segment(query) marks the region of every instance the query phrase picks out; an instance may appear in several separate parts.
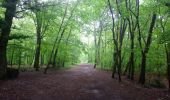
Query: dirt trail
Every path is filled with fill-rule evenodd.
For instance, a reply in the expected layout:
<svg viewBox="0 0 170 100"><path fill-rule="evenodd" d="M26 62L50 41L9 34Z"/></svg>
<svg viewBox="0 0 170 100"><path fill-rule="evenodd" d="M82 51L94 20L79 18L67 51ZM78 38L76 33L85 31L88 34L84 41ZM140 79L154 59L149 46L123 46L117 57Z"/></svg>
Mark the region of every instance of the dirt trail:
<svg viewBox="0 0 170 100"><path fill-rule="evenodd" d="M19 78L15 80L11 80L3 82L1 80L0 85L0 100L170 100L169 94L163 90L157 89L153 89L141 88L140 86L132 84L133 83L123 82L120 83L116 80L111 78L111 76L109 72L101 71L93 69L93 66L89 64L80 64L82 65L77 65L77 66L68 70L51 71L46 75L45 75L41 72L27 72L21 73L20 77Z"/></svg>

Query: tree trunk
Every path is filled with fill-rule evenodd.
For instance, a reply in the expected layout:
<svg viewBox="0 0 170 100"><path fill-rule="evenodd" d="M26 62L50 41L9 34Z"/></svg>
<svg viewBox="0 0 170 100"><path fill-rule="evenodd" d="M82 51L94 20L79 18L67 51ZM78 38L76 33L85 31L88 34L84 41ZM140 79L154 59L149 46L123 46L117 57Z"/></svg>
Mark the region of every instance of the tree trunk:
<svg viewBox="0 0 170 100"><path fill-rule="evenodd" d="M118 58L117 60L117 53L115 49L113 55L113 61L114 59L113 63L114 62L112 66L113 66L112 73L112 78L116 77L115 76L117 66L118 64L118 60L117 62Z"/></svg>
<svg viewBox="0 0 170 100"><path fill-rule="evenodd" d="M132 15L128 18L129 28L129 32L130 36L131 46L130 45L131 51L129 61L129 65L128 74L128 78L132 80L134 79L134 33L136 29L136 28L133 23L134 23L132 17L133 19Z"/></svg>
<svg viewBox="0 0 170 100"><path fill-rule="evenodd" d="M153 30L156 20L156 14L153 14L152 17L152 19L148 33L148 35L144 50L141 50L142 58L141 66L141 70L139 79L139 83L141 84L145 84L145 74L146 60L147 54L149 51L150 46L152 41L152 36Z"/></svg>
<svg viewBox="0 0 170 100"><path fill-rule="evenodd" d="M167 46L165 45L166 52L167 64L167 76L169 84L169 93L170 91L170 43L168 43Z"/></svg>
<svg viewBox="0 0 170 100"><path fill-rule="evenodd" d="M0 79L4 78L6 74L6 68L7 68L6 46L4 44L6 43L2 44L2 42L0 41L1 46L0 46ZM4 45L3 47L2 45ZM1 39L2 40L2 39Z"/></svg>
<svg viewBox="0 0 170 100"><path fill-rule="evenodd" d="M95 59L94 59L94 64L96 64L94 65L94 69L96 67L97 64L97 59L98 59L97 50L98 49L97 47L99 46L97 46L97 35L96 32L94 32L94 44L95 44ZM94 26L95 27L95 26ZM95 31L95 30L94 31Z"/></svg>
<svg viewBox="0 0 170 100"><path fill-rule="evenodd" d="M34 67L36 71L39 71L39 65L40 57L41 43L41 34L39 29L37 29L37 36L36 49L35 57L34 62Z"/></svg>
<svg viewBox="0 0 170 100"><path fill-rule="evenodd" d="M57 47L54 54L53 61L52 63L53 67L56 67L56 60L58 53L59 46L57 46ZM58 43L58 45L59 45L59 44Z"/></svg>
<svg viewBox="0 0 170 100"><path fill-rule="evenodd" d="M4 78L6 76L7 60L6 53L8 41L9 35L11 31L12 22L13 18L15 15L17 0L6 0L4 4L5 8L6 6L5 18L4 22L7 24L3 25L5 27L2 27L2 31L0 37L0 79Z"/></svg>
<svg viewBox="0 0 170 100"><path fill-rule="evenodd" d="M131 70L130 73L130 79L133 80L134 78L134 33L130 33L132 34L131 39L131 50L130 63Z"/></svg>
<svg viewBox="0 0 170 100"><path fill-rule="evenodd" d="M121 48L118 52L118 59L117 57L118 61L118 69L117 67L118 71L119 82L121 82L121 68L122 64L121 57L122 59L121 52Z"/></svg>
<svg viewBox="0 0 170 100"><path fill-rule="evenodd" d="M126 67L123 73L123 75L127 75L126 74L128 70L130 65L129 66L130 62L129 61L126 65Z"/></svg>
<svg viewBox="0 0 170 100"><path fill-rule="evenodd" d="M143 53L142 51L142 57L141 66L141 70L140 74L139 83L144 84L145 82L145 74L146 60L146 53Z"/></svg>
<svg viewBox="0 0 170 100"><path fill-rule="evenodd" d="M114 78L114 74L115 74L118 62L117 59L118 61L117 56L117 49L118 47L117 42L115 36L115 30L114 32L115 26L115 20L114 15L111 4L110 0L108 0L109 9L112 16L112 32L113 40L115 47L114 51L113 52L113 63L114 61L113 65L112 74L112 78Z"/></svg>
<svg viewBox="0 0 170 100"><path fill-rule="evenodd" d="M53 67L57 66L56 65L56 59L57 57L60 44L65 32L66 28L65 26L64 29L63 29L60 37L57 43L57 46L54 52L53 61Z"/></svg>
<svg viewBox="0 0 170 100"><path fill-rule="evenodd" d="M41 66L45 65L44 64L44 57L45 53L43 54L41 54Z"/></svg>

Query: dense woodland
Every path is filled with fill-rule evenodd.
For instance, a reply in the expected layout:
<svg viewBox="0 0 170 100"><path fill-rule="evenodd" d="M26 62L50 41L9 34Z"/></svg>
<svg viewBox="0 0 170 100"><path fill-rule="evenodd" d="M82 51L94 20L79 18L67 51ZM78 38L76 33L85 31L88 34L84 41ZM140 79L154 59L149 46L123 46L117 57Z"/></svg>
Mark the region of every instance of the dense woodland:
<svg viewBox="0 0 170 100"><path fill-rule="evenodd" d="M157 82L154 84L160 84L166 79L170 86L170 0L0 0L0 78L2 79L15 76L20 72L17 71L25 71L33 69L36 71L43 69L44 74L48 74L48 68L54 68L59 69L83 62L92 63L95 67L99 69L112 71L112 79L118 75L119 82L123 81L121 76L127 76L127 78L131 80L138 79L138 83L144 85L150 81ZM15 75L7 75L12 73Z"/></svg>

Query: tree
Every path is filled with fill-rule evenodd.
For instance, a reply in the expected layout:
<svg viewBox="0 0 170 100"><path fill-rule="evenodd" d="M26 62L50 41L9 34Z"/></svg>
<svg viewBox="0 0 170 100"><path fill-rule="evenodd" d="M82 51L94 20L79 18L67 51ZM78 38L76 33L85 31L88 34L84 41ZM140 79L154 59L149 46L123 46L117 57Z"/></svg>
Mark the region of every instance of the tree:
<svg viewBox="0 0 170 100"><path fill-rule="evenodd" d="M63 39L67 29L69 26L72 19L77 6L78 6L79 2L75 2L77 3L73 4L73 8L69 11L68 7L69 7L67 2L66 6L64 10L64 13L62 17L61 23L58 30L56 34L57 34L55 38L51 52L50 57L48 61L48 63L44 71L45 75L46 74L48 69L50 66L51 63L53 67L56 67L56 59L58 55L59 49L62 39ZM68 33L70 34L71 31ZM70 27L72 28L74 27ZM69 29L71 30L73 29Z"/></svg>
<svg viewBox="0 0 170 100"><path fill-rule="evenodd" d="M116 0L117 11L118 13L117 15L116 12L113 12L110 0L108 0L108 3L109 7L112 17L113 24L112 25L112 32L113 36L114 48L115 46L114 51L114 55L113 53L114 60L112 77L114 78L114 74L117 67L118 72L117 70L119 77L119 81L121 81L121 76L122 60L122 47L125 34L127 26L127 21L122 14L120 9L120 5L118 1ZM116 27L114 15L115 17L116 15L118 20L120 17L120 25L118 21L117 24L117 29L114 27Z"/></svg>
<svg viewBox="0 0 170 100"><path fill-rule="evenodd" d="M140 74L139 83L144 84L145 82L145 72L146 62L147 54L149 50L152 40L152 35L156 20L156 15L154 12L152 16L152 22L151 20L150 27L148 33L148 34L145 46L141 51L142 56L141 65L141 70Z"/></svg>
<svg viewBox="0 0 170 100"><path fill-rule="evenodd" d="M15 15L16 8L17 2L17 0L5 0L3 4L3 7L7 8L6 9L5 13L5 17L4 20L1 20L2 22L0 26L1 26L0 42L0 79L4 78L6 76L7 60L7 55L6 57L7 49L8 40L11 30L11 29L13 18Z"/></svg>
<svg viewBox="0 0 170 100"><path fill-rule="evenodd" d="M169 44L170 40L169 42L170 36L169 34L170 32L168 28L169 23L167 25L168 20L169 21L169 17L166 18L165 16L170 14L167 12L170 12L170 6L168 2L164 2L162 3L163 5L168 7L168 10L165 10L165 12L163 12L163 16L161 16L160 20L161 32L159 33L161 33L159 41L161 44L164 44L166 53L166 57L167 67L167 77L169 84L169 92L170 90L170 42ZM159 11L159 15L161 15L162 14L160 10ZM162 21L165 20L166 19L166 21ZM160 7L159 9L161 9Z"/></svg>
<svg viewBox="0 0 170 100"><path fill-rule="evenodd" d="M38 0L34 0L32 7L31 5L32 11L35 15L33 17L36 28L36 45L35 56L34 63L34 67L36 70L37 72L39 69L40 56L41 52L40 54L41 50L41 44L43 37L44 37L47 30L49 26L49 24L51 20L53 17L51 16L53 11L53 8L54 4L51 9L48 8L50 8L47 2L46 3L46 4L42 2L43 3L36 1ZM50 9L50 13L49 11ZM50 16L52 17L49 17Z"/></svg>

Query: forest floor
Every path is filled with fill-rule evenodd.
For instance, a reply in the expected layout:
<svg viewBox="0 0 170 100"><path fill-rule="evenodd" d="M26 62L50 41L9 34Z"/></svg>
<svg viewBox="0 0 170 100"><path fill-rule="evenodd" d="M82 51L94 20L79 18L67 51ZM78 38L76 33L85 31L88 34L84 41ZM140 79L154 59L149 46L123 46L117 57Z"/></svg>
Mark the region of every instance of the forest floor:
<svg viewBox="0 0 170 100"><path fill-rule="evenodd" d="M170 100L170 94L164 89L148 88L144 88L141 86L127 80L128 79L123 79L123 82L119 83L117 79L113 79L111 78L111 74L110 72L93 69L93 66L89 64L82 64L74 67L70 69L64 70L49 70L48 74L44 75L41 71L39 72L22 72L19 77L18 79L5 81L0 81L0 100Z"/></svg>

